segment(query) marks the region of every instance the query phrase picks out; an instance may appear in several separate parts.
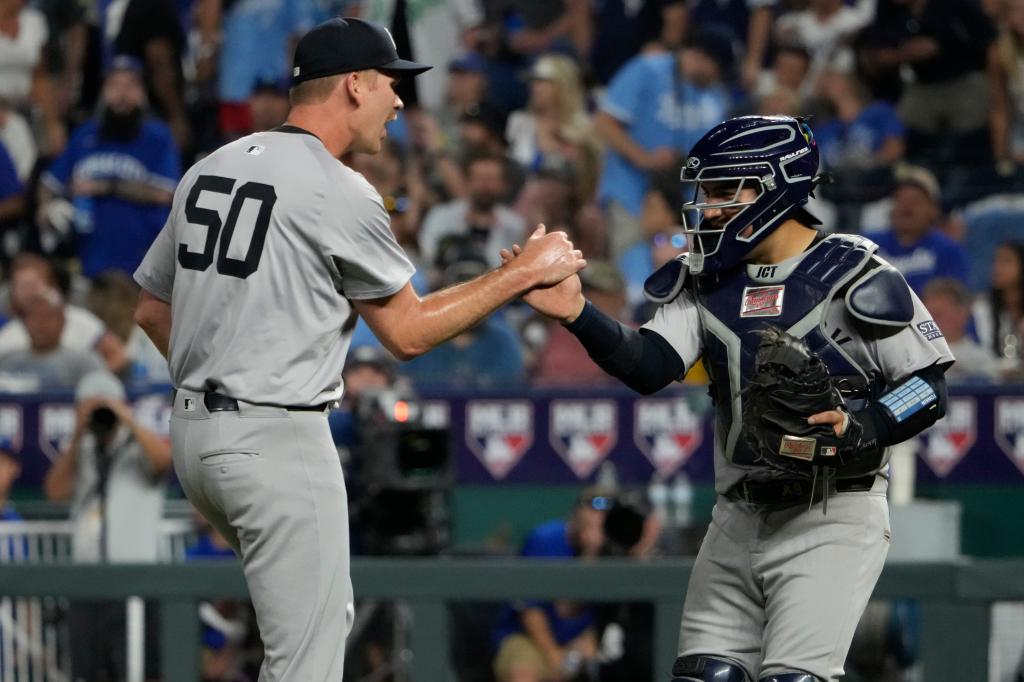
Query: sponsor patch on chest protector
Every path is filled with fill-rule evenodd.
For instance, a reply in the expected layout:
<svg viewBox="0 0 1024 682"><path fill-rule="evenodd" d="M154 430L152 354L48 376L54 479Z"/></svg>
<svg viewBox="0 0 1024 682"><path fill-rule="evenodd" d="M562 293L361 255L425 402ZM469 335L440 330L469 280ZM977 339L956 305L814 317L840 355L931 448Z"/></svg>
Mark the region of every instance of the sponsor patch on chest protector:
<svg viewBox="0 0 1024 682"><path fill-rule="evenodd" d="M816 438L784 435L781 440L779 454L785 456L809 461L813 459L816 446Z"/></svg>
<svg viewBox="0 0 1024 682"><path fill-rule="evenodd" d="M782 313L783 298L785 285L775 285L773 286L748 287L744 288L740 314L740 318L757 317L771 317L778 316Z"/></svg>

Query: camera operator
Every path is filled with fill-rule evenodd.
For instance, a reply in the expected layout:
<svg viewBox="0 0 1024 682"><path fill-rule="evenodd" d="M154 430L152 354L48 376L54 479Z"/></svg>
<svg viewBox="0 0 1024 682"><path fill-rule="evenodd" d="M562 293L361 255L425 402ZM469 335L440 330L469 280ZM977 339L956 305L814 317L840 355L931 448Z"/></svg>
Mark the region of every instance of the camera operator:
<svg viewBox="0 0 1024 682"><path fill-rule="evenodd" d="M113 374L99 369L82 377L75 390L76 427L68 445L47 473L43 487L50 501L70 501L70 517L73 525L72 556L75 562L157 562L166 478L172 462L169 441L140 423L127 403L124 386ZM71 634L72 680L125 680L125 609L123 604L84 604L76 604L68 615ZM146 646L147 677L156 677L155 639ZM147 641L154 635L152 609L147 607Z"/></svg>
<svg viewBox="0 0 1024 682"><path fill-rule="evenodd" d="M595 627L596 613L593 605L565 600L556 600L552 602L528 601L508 605L500 615L492 637L497 653L494 660L494 671L498 682L563 682L580 678L591 679L596 670L598 650ZM611 491L596 487L585 489L578 498L569 518L549 521L533 529L524 542L521 555L531 557L592 560L602 553L606 543L604 525L608 512L615 501Z"/></svg>
<svg viewBox="0 0 1024 682"><path fill-rule="evenodd" d="M653 606L648 602L603 604L596 606L595 630L599 635L599 673L596 680L609 682L626 679L652 679ZM603 527L605 538L602 556L629 557L640 560L648 558L655 553L663 525L659 516L653 512L644 494L624 492L615 497L606 515Z"/></svg>

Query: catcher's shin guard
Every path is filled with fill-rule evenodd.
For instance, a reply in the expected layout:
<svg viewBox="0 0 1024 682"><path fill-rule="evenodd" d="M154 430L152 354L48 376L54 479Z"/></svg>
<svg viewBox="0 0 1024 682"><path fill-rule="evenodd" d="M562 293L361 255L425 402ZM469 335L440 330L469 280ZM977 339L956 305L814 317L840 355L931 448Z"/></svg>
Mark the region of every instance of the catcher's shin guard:
<svg viewBox="0 0 1024 682"><path fill-rule="evenodd" d="M770 675L760 678L759 682L825 682L822 679L810 674L801 672L789 672L785 673Z"/></svg>
<svg viewBox="0 0 1024 682"><path fill-rule="evenodd" d="M697 655L677 657L672 670L673 678L672 682L751 682L749 676L745 670L732 660L715 656Z"/></svg>

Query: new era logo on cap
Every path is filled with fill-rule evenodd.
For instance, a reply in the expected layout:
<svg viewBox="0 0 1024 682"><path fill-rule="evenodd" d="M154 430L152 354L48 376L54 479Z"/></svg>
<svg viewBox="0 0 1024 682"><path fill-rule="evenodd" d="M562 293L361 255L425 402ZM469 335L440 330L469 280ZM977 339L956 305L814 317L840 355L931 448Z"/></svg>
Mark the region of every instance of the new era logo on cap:
<svg viewBox="0 0 1024 682"><path fill-rule="evenodd" d="M355 18L346 17L332 19L322 23L312 29L301 38L296 47L292 74L294 84L317 78L367 69L401 72L414 76L427 70L430 66L399 58L395 41L388 30L379 24Z"/></svg>

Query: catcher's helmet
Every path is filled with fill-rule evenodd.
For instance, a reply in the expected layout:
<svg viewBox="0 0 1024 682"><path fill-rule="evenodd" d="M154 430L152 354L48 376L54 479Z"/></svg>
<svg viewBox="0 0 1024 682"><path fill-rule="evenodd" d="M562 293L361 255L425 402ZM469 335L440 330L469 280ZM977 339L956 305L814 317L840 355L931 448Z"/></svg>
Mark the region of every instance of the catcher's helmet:
<svg viewBox="0 0 1024 682"><path fill-rule="evenodd" d="M689 268L695 274L727 270L739 264L749 251L760 242L807 200L818 180L819 151L810 129L804 119L785 116L744 116L725 121L712 129L695 144L681 171L684 194L683 223L690 247ZM727 221L723 214L714 225L703 215L708 208L728 209L743 207ZM726 187L731 198L708 202L707 189L715 186ZM740 200L741 191L746 188L756 190L756 199Z"/></svg>

